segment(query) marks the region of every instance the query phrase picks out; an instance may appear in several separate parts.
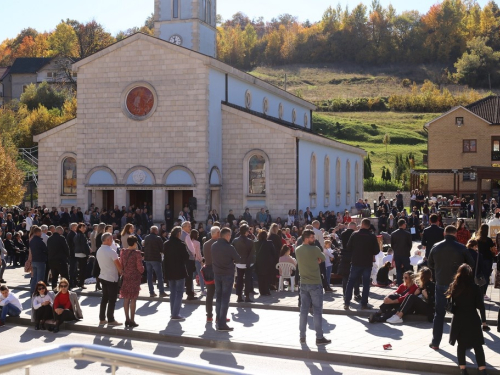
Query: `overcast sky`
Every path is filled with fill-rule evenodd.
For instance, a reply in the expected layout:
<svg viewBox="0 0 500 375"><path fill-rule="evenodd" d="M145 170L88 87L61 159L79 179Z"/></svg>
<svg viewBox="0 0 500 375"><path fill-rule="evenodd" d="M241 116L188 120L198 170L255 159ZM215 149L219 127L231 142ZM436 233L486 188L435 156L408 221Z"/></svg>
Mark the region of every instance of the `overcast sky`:
<svg viewBox="0 0 500 375"><path fill-rule="evenodd" d="M141 26L148 15L154 11L154 0L16 0L12 1L2 0L0 4L1 15L0 41L9 38L14 38L23 28L32 27L40 31L51 31L63 19L69 18L84 22L94 19L101 24L114 35L118 32L134 26ZM288 13L297 16L300 21L310 20L312 22L320 19L325 9L331 5L335 6L339 3L327 0L311 0L307 1L299 0L218 0L217 12L225 19L229 18L235 13L240 11L246 14L251 18L262 16L267 20L284 13ZM438 1L432 0L411 1L407 0L380 0L382 5L386 6L392 3L398 12L405 10L416 9L421 12L425 12ZM343 0L339 2L343 7L347 6L351 9L358 4L360 0ZM369 7L372 0L361 0ZM477 0L480 5L486 4L488 0Z"/></svg>

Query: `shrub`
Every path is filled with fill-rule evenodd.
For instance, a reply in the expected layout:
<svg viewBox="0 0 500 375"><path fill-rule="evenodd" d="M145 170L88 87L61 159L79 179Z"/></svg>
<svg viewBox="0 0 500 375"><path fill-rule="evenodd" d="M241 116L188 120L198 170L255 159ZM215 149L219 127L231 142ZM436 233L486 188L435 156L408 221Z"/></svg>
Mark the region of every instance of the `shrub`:
<svg viewBox="0 0 500 375"><path fill-rule="evenodd" d="M385 181L379 178L373 178L364 179L364 191L370 192L377 191L389 191L404 190L405 186L401 183L397 181Z"/></svg>

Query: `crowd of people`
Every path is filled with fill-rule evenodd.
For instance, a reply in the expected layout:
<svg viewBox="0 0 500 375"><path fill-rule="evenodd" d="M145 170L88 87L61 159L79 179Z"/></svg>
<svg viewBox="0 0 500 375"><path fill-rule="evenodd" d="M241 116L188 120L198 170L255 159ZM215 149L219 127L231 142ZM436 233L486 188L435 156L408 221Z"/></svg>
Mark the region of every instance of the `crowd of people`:
<svg viewBox="0 0 500 375"><path fill-rule="evenodd" d="M472 237L463 220L457 216L454 224L444 227L439 207L454 207L453 200L426 198L418 191L412 192L411 213L404 208L402 192L389 201L381 192L378 205L372 209L366 199L357 201L355 218L348 211L313 214L309 208L304 211L290 210L286 218L272 218L269 210L261 209L254 217L248 208L237 218L231 210L224 219L213 209L204 222L195 222L188 205L176 216L167 204L164 213L164 222L157 226L152 222L150 205L108 210L92 206L84 212L79 208L63 209L41 207L24 210L13 208L0 210L0 253L2 257L0 283L5 284L3 276L6 267L23 267L24 272L31 273L32 317L36 329L49 329L58 332L63 322L83 318L75 288L82 290L95 283L95 290L102 293L99 317L99 325L118 326L123 324L115 319L116 298L124 298L125 327L138 327L135 317L136 303L142 284L147 283L150 297L157 297L155 286L160 297L170 296L171 320L182 321L182 300L185 292L187 300L205 299L207 323L213 322L215 300L215 322L219 331L231 331L227 317L230 297L234 288L239 302L252 303L256 293L265 296L278 289L278 281L285 265L292 269L295 286L299 287L300 343L305 342L308 313L313 313L317 345L324 345L332 342L324 337L321 322L324 293L332 292L332 274L341 281L345 309L350 310L353 297L366 310L374 309L368 302L371 285L396 286L396 290L388 294L376 312L370 315L369 322L402 323L405 315L424 314L433 324L433 338L430 346L437 350L442 338L445 309L449 300L453 300L454 320L450 341L458 344L459 365L463 366L464 347L474 347L480 369L484 370L480 335L471 328L465 337L459 323L462 312L474 321L472 304L481 310L479 329L488 330L484 314L484 300L488 300L487 290L497 250L488 224L484 223ZM22 309L18 297L2 284L0 327L8 316L19 316ZM373 213L378 219L377 229L370 219ZM200 295L195 295L194 282L200 285ZM414 241L420 241L420 250L413 251ZM492 199L486 212L495 207ZM494 218L500 222L500 212Z"/></svg>

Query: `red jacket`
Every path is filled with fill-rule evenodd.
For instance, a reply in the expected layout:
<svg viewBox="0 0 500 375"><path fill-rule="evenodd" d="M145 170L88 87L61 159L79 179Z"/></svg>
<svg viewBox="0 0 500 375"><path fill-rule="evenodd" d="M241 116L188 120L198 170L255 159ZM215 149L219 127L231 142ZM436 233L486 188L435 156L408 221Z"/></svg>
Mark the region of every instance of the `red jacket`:
<svg viewBox="0 0 500 375"><path fill-rule="evenodd" d="M395 294L399 294L400 296L398 299L399 303L402 303L404 300L406 296L414 294L418 287L416 284L414 284L408 289L404 283L400 285L396 291ZM405 293L404 292L406 291L405 295L401 293Z"/></svg>

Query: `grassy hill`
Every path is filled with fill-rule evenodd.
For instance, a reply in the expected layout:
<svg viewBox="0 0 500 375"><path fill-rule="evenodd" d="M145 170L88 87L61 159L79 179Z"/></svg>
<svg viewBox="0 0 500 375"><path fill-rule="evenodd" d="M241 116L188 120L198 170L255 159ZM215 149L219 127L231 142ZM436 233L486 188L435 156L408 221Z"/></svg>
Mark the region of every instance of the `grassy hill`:
<svg viewBox="0 0 500 375"><path fill-rule="evenodd" d="M313 102L338 98L344 99L357 98L390 97L389 95L411 93L411 88L403 84L403 79L421 84L426 80L438 82L443 80L443 66L410 66L367 67L351 65L323 65L319 66L292 65L280 67L258 67L249 73L284 89L285 73L287 77L287 91ZM396 153L407 154L411 151L416 157L416 165L422 167L424 154L427 154L427 135L423 128L425 123L441 114L435 113L366 112L321 112L314 115L314 124L317 131L338 140L364 149L369 152L373 163L372 167L376 178L381 176L382 166L392 167ZM387 132L391 138L387 160L385 145L381 142ZM445 86L452 92L467 90L467 87L449 84ZM487 92L478 90L482 95Z"/></svg>
<svg viewBox="0 0 500 375"><path fill-rule="evenodd" d="M427 151L427 135L423 127L425 123L438 116L438 114L427 113L423 114L387 112L339 112L337 113L316 113L313 118L315 130L322 134L351 145L360 147L369 152L372 163L372 170L376 177L381 177L382 166L393 167L396 153L405 155L412 151L415 156L416 166L424 167L423 158ZM390 135L391 141L387 148L387 159L386 156L386 148L383 142L383 138L386 133Z"/></svg>

